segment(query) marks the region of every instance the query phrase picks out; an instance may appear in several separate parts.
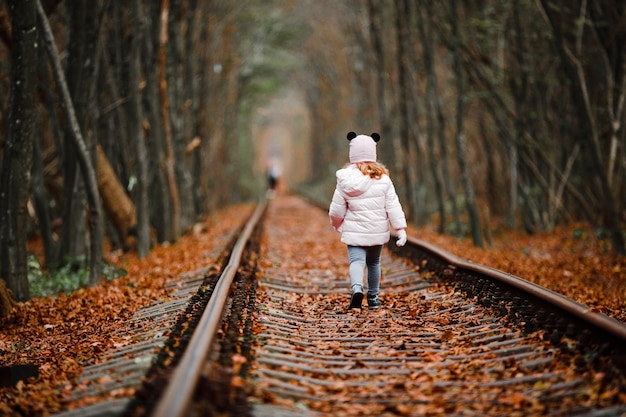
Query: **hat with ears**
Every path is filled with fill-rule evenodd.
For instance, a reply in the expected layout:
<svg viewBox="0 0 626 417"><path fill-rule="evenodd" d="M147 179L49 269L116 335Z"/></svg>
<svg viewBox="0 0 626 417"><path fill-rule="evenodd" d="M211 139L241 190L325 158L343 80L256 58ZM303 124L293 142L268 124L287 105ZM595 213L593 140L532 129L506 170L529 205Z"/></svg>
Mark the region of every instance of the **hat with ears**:
<svg viewBox="0 0 626 417"><path fill-rule="evenodd" d="M376 146L377 142L381 139L379 133L373 133L369 136L363 134L359 135L353 132L349 132L346 137L350 141L349 158L351 163L371 161L377 161Z"/></svg>

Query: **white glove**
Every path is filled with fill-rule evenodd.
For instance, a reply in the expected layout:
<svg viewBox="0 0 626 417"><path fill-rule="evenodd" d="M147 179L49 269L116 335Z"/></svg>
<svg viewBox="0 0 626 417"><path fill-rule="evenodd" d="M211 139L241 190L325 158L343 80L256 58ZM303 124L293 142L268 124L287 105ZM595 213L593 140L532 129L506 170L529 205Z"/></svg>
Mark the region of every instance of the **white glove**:
<svg viewBox="0 0 626 417"><path fill-rule="evenodd" d="M407 235L405 229L399 229L396 231L397 233L398 240L396 241L396 245L400 247L404 246L406 243L407 239Z"/></svg>

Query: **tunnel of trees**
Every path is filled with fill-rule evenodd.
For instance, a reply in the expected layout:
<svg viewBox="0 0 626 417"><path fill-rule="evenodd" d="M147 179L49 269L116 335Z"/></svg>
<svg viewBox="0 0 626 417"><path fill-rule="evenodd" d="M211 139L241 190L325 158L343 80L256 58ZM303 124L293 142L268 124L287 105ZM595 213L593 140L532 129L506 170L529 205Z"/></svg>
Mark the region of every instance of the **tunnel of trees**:
<svg viewBox="0 0 626 417"><path fill-rule="evenodd" d="M484 245L485 231L496 218L507 228L521 228L531 233L578 221L587 222L611 240L613 251L623 256L626 183L625 93L626 4L620 0L485 0L432 2L359 0L127 0L5 0L0 3L0 278L3 314L11 300L28 300L27 240L37 235L44 244L46 269L76 262L89 270L89 285L101 282L104 241L145 258L154 243L175 242L190 226L221 206L258 198L264 186L260 142L254 134L264 127L259 111L273 99L295 91L307 116L291 122L298 127L287 133L291 151L284 153L287 182L300 182L330 199L336 169L347 162L345 132L380 132L379 157L390 169L410 221L416 225L435 224L439 232L471 236L475 245Z"/></svg>

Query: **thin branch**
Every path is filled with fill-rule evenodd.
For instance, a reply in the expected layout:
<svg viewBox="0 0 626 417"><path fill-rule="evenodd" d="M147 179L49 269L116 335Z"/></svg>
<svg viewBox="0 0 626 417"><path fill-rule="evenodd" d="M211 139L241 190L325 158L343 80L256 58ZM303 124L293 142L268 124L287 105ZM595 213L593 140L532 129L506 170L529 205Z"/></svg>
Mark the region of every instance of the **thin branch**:
<svg viewBox="0 0 626 417"><path fill-rule="evenodd" d="M102 217L95 170L92 164L87 147L82 135L62 67L52 31L40 0L37 0L37 9L38 23L45 40L46 50L53 68L55 79L60 92L64 110L70 127L71 137L76 148L79 162L86 186L90 211L91 237L90 276L89 281L92 285L101 281L102 259L101 246L98 241L102 236Z"/></svg>

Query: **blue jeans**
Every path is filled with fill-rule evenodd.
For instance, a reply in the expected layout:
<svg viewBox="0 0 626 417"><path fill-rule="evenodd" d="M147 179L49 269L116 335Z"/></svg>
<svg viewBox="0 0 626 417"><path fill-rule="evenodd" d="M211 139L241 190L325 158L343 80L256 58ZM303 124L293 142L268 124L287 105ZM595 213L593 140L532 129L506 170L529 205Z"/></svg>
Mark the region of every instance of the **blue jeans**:
<svg viewBox="0 0 626 417"><path fill-rule="evenodd" d="M355 285L359 285L362 290L363 284L364 268L367 267L368 274L367 275L368 288L367 293L369 296L378 295L379 291L381 271L380 266L380 259L383 245L379 245L366 247L348 245L349 269L351 287L354 292Z"/></svg>

